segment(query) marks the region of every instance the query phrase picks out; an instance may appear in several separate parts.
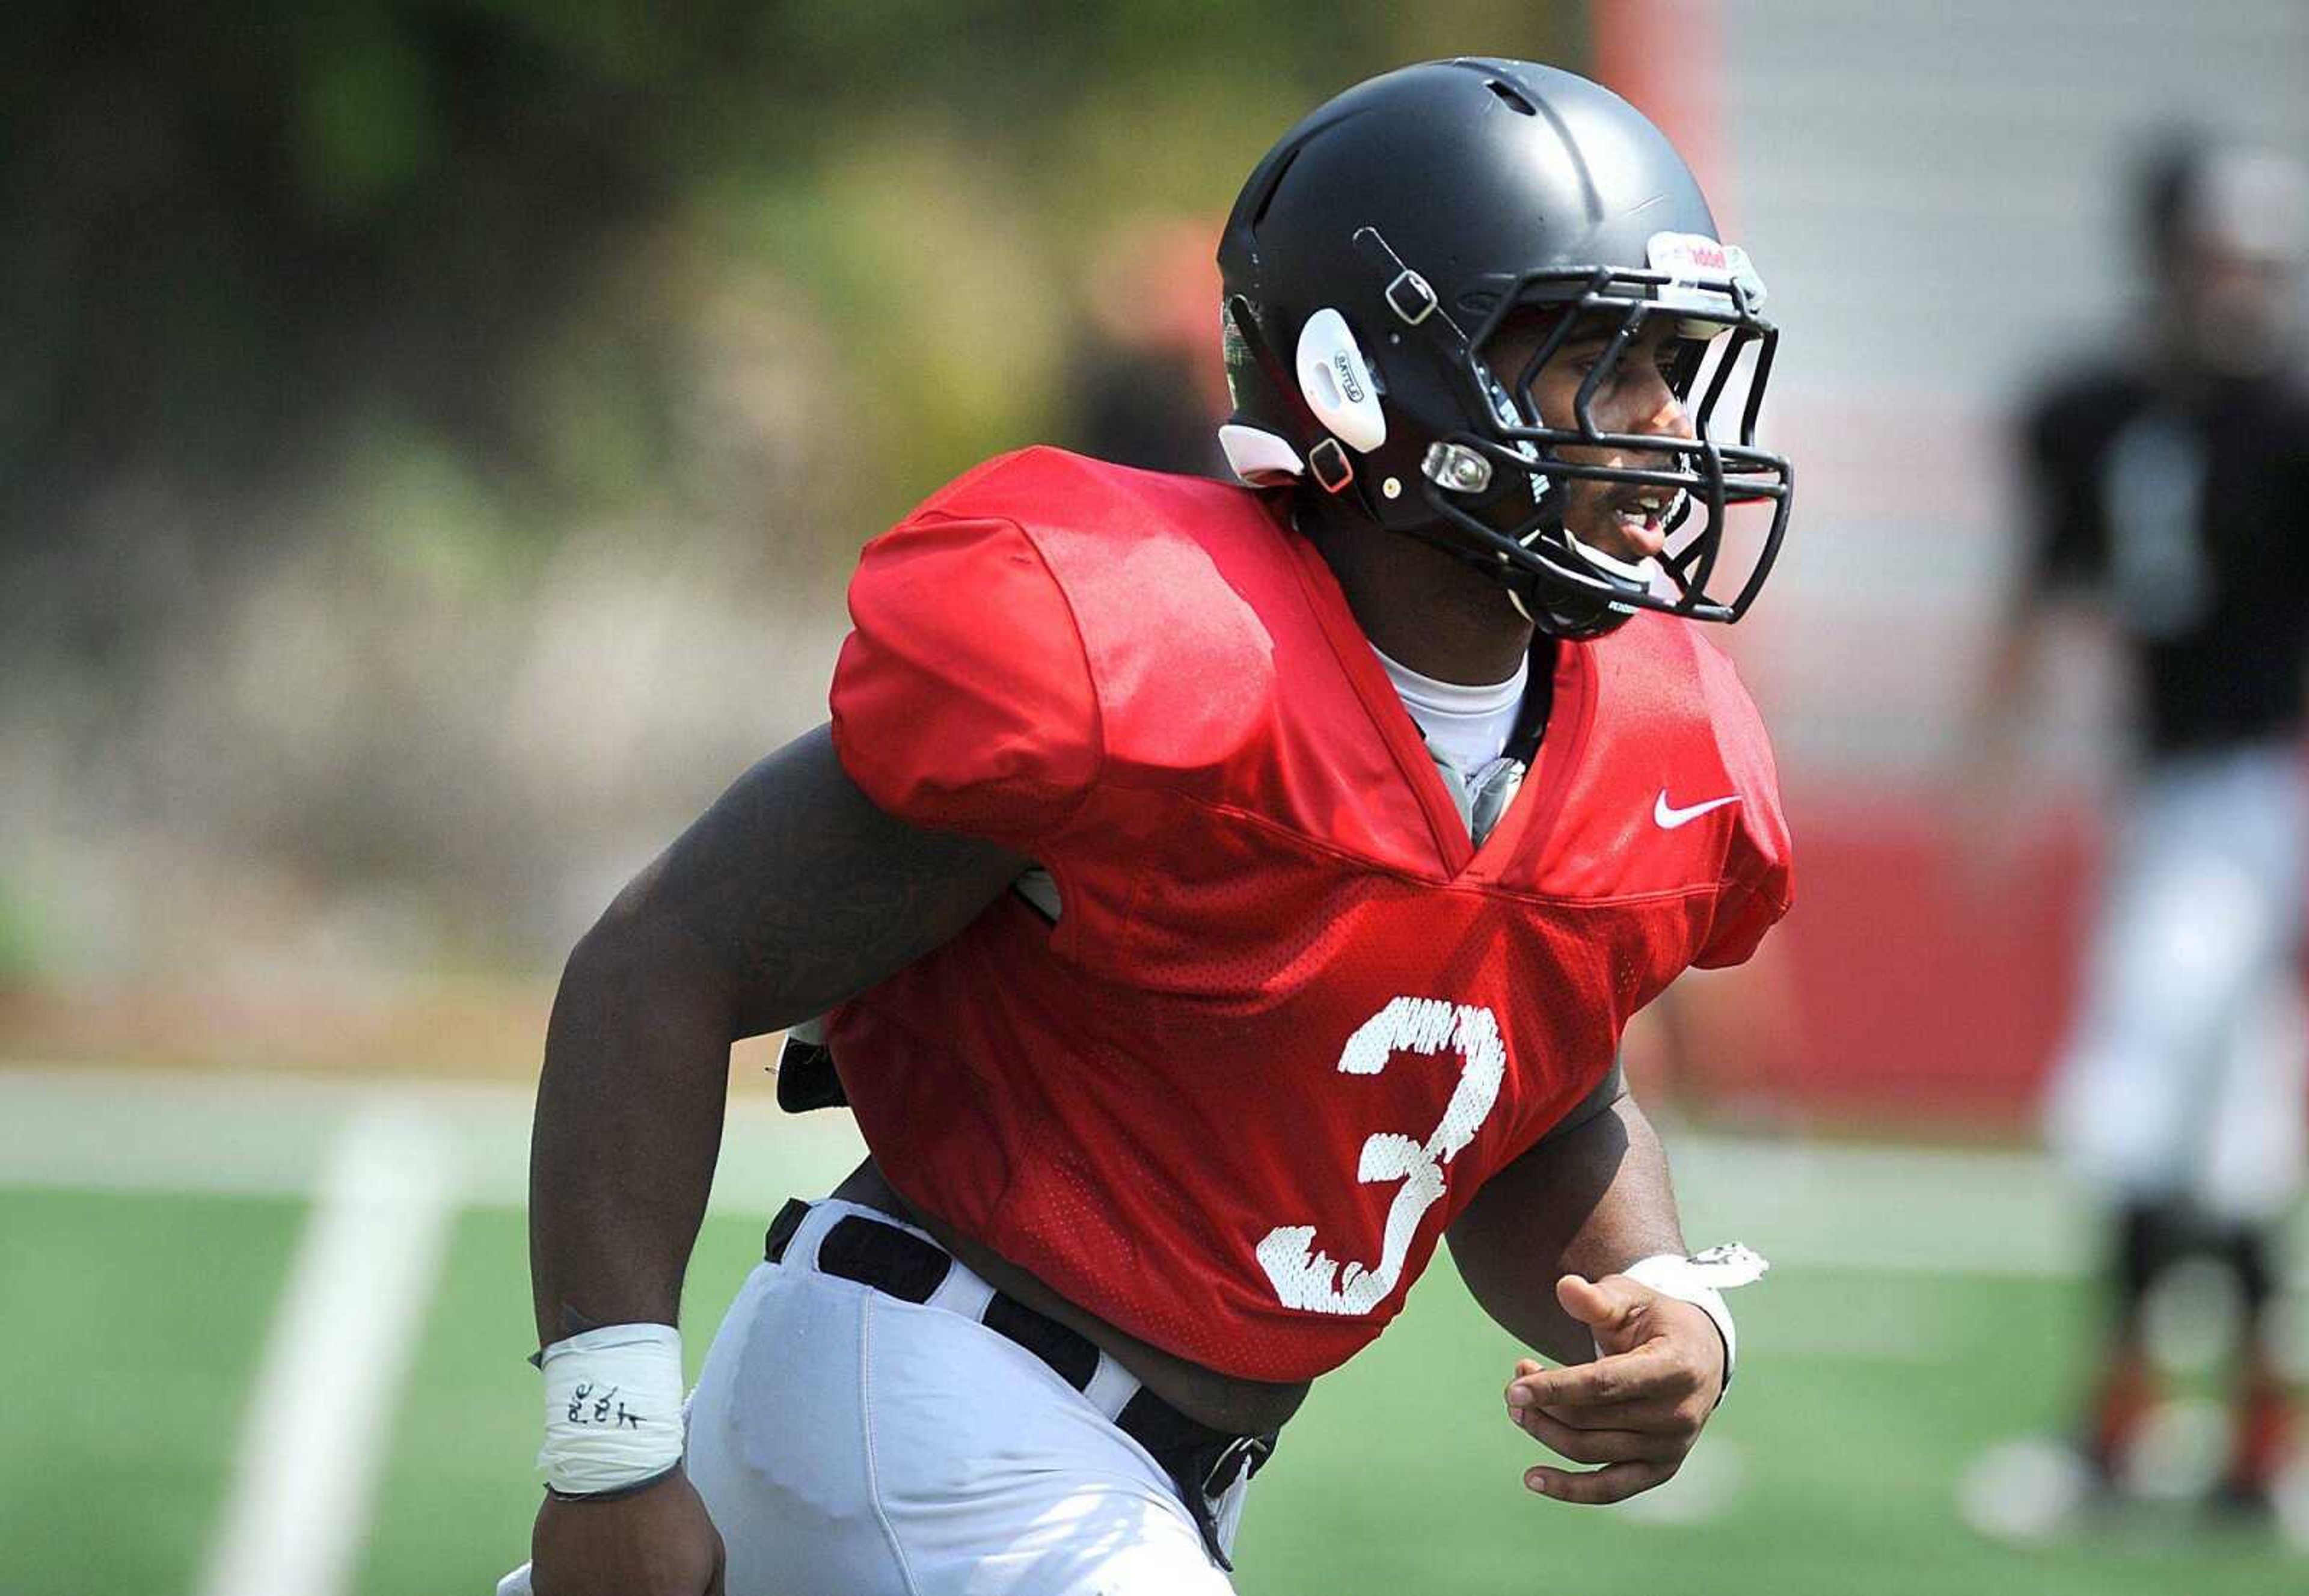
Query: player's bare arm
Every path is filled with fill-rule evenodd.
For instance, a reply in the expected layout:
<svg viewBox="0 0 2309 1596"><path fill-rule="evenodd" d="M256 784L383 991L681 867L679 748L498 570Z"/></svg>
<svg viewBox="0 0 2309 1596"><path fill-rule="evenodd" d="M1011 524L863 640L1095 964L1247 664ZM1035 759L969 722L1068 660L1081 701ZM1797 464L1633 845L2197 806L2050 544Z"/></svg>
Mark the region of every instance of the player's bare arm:
<svg viewBox="0 0 2309 1596"><path fill-rule="evenodd" d="M1506 1330L1565 1366L1551 1371L1530 1360L1518 1363L1506 1395L1511 1416L1526 1432L1568 1460L1598 1466L1592 1473L1535 1466L1525 1477L1531 1488L1562 1500L1593 1504L1620 1501L1671 1478L1697 1440L1723 1389L1725 1345L1709 1314L1690 1303L1660 1294L1619 1272L1639 1260L1683 1252L1667 1163L1656 1135L1615 1072L1555 1131L1488 1183L1447 1234L1455 1261L1475 1298Z"/></svg>
<svg viewBox="0 0 2309 1596"><path fill-rule="evenodd" d="M704 1211L720 1140L731 1043L819 1013L951 937L1025 867L1022 860L986 843L923 832L884 815L850 782L822 726L757 764L624 890L570 956L552 1012L533 1132L531 1193L532 1286L540 1346L600 1325L675 1323L682 1274ZM720 1555L703 1508L678 1472L653 1488L609 1501L548 1497L535 1530L536 1590L543 1596L598 1591L695 1592L713 1589Z"/></svg>
<svg viewBox="0 0 2309 1596"><path fill-rule="evenodd" d="M674 1320L684 1262L702 1214L719 1140L730 1044L819 1013L953 936L1027 865L986 842L922 832L878 811L843 773L823 726L757 764L622 892L571 954L552 1012L539 1096L532 1165L532 1289L542 1343L597 1323Z"/></svg>

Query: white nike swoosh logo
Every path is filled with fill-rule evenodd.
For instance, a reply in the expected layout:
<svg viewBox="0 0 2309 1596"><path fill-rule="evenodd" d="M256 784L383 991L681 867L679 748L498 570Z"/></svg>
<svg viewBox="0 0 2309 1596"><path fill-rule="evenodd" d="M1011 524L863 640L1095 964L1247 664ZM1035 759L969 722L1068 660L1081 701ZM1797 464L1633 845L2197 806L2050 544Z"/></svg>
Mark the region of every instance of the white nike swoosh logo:
<svg viewBox="0 0 2309 1596"><path fill-rule="evenodd" d="M1656 825L1665 829L1676 828L1711 811L1740 802L1739 795L1721 797L1684 808L1676 808L1670 805L1666 790L1663 788L1656 798L1653 816Z"/></svg>

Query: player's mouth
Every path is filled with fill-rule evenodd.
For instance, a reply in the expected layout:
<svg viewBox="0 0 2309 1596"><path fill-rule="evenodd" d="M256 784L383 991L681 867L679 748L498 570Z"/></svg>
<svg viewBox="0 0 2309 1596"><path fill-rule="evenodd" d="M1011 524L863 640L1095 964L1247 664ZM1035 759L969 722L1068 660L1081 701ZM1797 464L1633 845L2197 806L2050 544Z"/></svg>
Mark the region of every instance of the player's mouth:
<svg viewBox="0 0 2309 1596"><path fill-rule="evenodd" d="M1647 559L1657 555L1664 546L1667 529L1682 497L1681 490L1640 485L1613 493L1608 507L1625 558L1633 560Z"/></svg>

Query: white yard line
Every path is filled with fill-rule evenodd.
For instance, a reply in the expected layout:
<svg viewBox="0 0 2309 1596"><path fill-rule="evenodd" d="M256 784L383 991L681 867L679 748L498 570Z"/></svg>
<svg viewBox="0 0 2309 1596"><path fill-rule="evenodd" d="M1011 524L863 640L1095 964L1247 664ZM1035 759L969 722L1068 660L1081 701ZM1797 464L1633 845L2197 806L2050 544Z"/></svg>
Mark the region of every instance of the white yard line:
<svg viewBox="0 0 2309 1596"><path fill-rule="evenodd" d="M346 1587L369 1521L370 1500L455 1208L454 1160L440 1134L421 1114L387 1106L350 1117L335 1140L269 1339L245 1424L226 1522L202 1588L207 1596L335 1596Z"/></svg>

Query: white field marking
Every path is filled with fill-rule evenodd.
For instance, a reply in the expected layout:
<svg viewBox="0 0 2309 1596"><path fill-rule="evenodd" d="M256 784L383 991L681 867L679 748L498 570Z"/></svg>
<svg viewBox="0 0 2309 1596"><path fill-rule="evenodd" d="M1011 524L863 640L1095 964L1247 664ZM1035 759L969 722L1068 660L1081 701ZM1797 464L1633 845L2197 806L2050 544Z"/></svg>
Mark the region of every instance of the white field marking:
<svg viewBox="0 0 2309 1596"><path fill-rule="evenodd" d="M350 1117L335 1140L264 1352L245 1424L225 1522L201 1589L209 1596L335 1596L344 1589L368 1523L370 1498L411 1355L417 1346L454 1203L454 1165L442 1140L420 1115L386 1106Z"/></svg>
<svg viewBox="0 0 2309 1596"><path fill-rule="evenodd" d="M349 1116L388 1100L425 1115L457 1157L465 1202L496 1209L524 1207L532 1089L512 1082L386 1082L247 1072L212 1075L0 1064L0 1186L304 1196L318 1176L318 1152ZM1685 1230L1696 1245L1744 1240L1784 1271L1845 1270L1880 1274L2064 1279L2093 1273L2103 1251L2093 1205L2038 1152L1858 1146L1698 1134L1667 1128ZM710 1211L761 1219L788 1196L827 1191L864 1153L852 1120L839 1111L786 1116L761 1092L739 1089L730 1107ZM2295 1227L2296 1278L2309 1279L2309 1224Z"/></svg>

